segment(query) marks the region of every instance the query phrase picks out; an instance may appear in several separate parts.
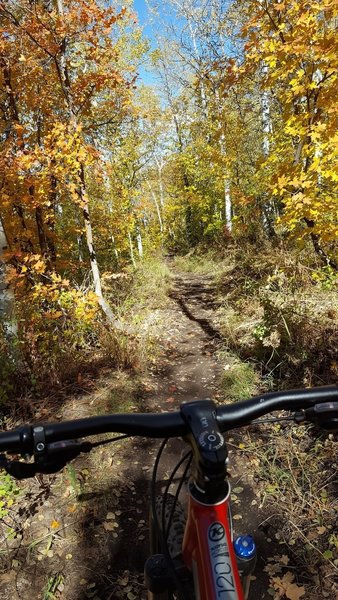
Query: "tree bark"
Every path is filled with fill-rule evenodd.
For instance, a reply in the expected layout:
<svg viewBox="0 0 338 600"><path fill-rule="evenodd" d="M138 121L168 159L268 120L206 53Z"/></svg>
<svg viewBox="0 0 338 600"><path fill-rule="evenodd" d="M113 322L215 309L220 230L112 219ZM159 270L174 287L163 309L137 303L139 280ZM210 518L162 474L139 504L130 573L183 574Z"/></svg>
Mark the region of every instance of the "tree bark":
<svg viewBox="0 0 338 600"><path fill-rule="evenodd" d="M93 241L93 235L86 189L85 173L83 163L81 163L79 172L80 184L78 192L79 196L79 203L82 209L84 220L87 246L89 254L91 271L92 271L94 291L98 298L99 303L108 320L115 328L126 331L127 329L121 322L116 319L111 309L103 296L100 273L97 259ZM63 38L60 57L60 65L55 58L56 64L67 105L69 114L69 120L74 129L77 127L77 120L73 106L71 90L71 84L68 72L66 58L67 39ZM63 0L57 0L57 8L59 16L63 17L64 13L64 9Z"/></svg>
<svg viewBox="0 0 338 600"><path fill-rule="evenodd" d="M141 258L143 258L143 245L141 233L138 230L137 237L137 244L139 256Z"/></svg>
<svg viewBox="0 0 338 600"><path fill-rule="evenodd" d="M162 175L162 170L164 165L163 160L159 161L157 157L155 155L155 160L157 165L158 173L159 184L160 198L160 203L162 210L164 207L164 193Z"/></svg>
<svg viewBox="0 0 338 600"><path fill-rule="evenodd" d="M128 237L130 253L130 257L134 268L136 268L136 262L135 262L133 246L130 232L128 232Z"/></svg>
<svg viewBox="0 0 338 600"><path fill-rule="evenodd" d="M331 258L327 254L323 249L320 244L320 236L314 233L315 232L310 232L310 235L313 246L316 253L325 264L329 266L336 271L338 271L338 264ZM315 224L312 220L305 218L305 221L309 229L313 228Z"/></svg>
<svg viewBox="0 0 338 600"><path fill-rule="evenodd" d="M226 225L230 233L232 232L232 207L230 191L230 186L228 180L225 180L224 189L225 211L225 217Z"/></svg>

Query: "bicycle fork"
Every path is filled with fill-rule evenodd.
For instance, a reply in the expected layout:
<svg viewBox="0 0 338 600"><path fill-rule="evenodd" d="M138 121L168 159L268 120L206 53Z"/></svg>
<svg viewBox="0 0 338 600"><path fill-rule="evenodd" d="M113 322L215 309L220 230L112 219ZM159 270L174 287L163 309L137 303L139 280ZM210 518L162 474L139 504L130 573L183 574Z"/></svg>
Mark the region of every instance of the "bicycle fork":
<svg viewBox="0 0 338 600"><path fill-rule="evenodd" d="M188 517L185 528L184 539L180 538L182 546L180 557L174 560L177 574L184 588L184 579L187 584L184 598L199 600L247 600L250 586L250 577L253 572L256 560L256 550L253 538L249 535L239 536L233 541L229 503L230 489L226 481L227 490L223 499L215 504L204 503L199 499L194 497L194 484L190 483L188 511ZM148 600L169 600L176 586L169 569L167 560L163 554L156 554L148 558L145 570Z"/></svg>
<svg viewBox="0 0 338 600"><path fill-rule="evenodd" d="M195 600L244 600L241 582L237 564L237 560L233 544L229 513L230 485L225 481L225 493L224 498L215 504L203 503L199 497L199 491L195 487L194 483L190 483L189 506L188 519L183 544L183 556L184 562L194 575Z"/></svg>

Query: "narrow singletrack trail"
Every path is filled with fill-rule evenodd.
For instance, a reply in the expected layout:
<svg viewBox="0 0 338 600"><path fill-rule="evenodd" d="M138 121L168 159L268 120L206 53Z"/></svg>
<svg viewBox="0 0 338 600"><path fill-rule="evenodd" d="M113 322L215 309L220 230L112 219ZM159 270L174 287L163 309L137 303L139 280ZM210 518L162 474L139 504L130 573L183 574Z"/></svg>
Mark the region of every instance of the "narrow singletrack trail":
<svg viewBox="0 0 338 600"><path fill-rule="evenodd" d="M42 486L36 480L27 482L19 510L11 512L0 530L3 552L0 579L0 599L11 598L20 600L58 598L65 600L110 600L121 598L133 600L146 598L143 583L143 566L148 552L148 522L150 481L152 466L159 444L155 441L133 438L98 450L76 460L73 467L58 475L44 478ZM215 321L216 295L211 276L175 272L167 306L156 311L156 329L159 354L145 375L134 399L134 410L159 411L176 410L183 401L210 397L217 400L221 395L222 372L225 366L218 357L218 351L223 341ZM236 517L240 523L239 532L249 531L256 534L263 556L257 567L258 572L263 572L264 561L273 550L269 548L259 527L259 518L254 506L256 502L250 483L239 471L239 462L231 450L233 460L233 487L240 491L234 496ZM110 395L110 374L97 384L96 394L70 400L59 412L59 418L74 418L107 411L101 399ZM184 448L183 442L175 440L169 443L159 476L164 484ZM265 600L272 597L262 590L268 583L264 574L253 581L253 596ZM13 527L14 537L8 540L7 525ZM48 597L49 588L54 595Z"/></svg>
<svg viewBox="0 0 338 600"><path fill-rule="evenodd" d="M161 365L155 369L154 376L157 377L158 397L165 401L165 396L172 390L173 403L178 404L186 400L214 397L218 390L222 371L222 366L217 359L216 353L221 337L212 320L215 303L214 297L215 291L213 287L211 278L187 274L180 274L174 280L170 294L171 303L165 310L165 320L162 327L162 350Z"/></svg>

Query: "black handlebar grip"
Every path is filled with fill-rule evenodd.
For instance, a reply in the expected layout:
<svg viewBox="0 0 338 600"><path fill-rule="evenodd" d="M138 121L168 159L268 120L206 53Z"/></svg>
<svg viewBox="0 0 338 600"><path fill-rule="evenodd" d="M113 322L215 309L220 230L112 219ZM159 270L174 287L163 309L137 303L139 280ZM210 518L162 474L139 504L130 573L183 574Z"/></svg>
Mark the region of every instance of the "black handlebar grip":
<svg viewBox="0 0 338 600"><path fill-rule="evenodd" d="M0 433L0 452L6 451L7 452L16 452L21 453L22 449L22 442L21 433L22 427L19 431L19 429Z"/></svg>

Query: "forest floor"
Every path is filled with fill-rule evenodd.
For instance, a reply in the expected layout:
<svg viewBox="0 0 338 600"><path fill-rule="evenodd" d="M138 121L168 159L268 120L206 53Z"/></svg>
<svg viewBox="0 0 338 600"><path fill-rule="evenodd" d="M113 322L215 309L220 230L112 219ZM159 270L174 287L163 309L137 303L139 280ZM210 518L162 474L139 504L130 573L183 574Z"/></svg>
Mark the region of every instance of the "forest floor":
<svg viewBox="0 0 338 600"><path fill-rule="evenodd" d="M131 438L95 450L79 458L60 474L38 478L20 484L17 499L3 520L0 528L1 548L0 598L18 600L42 599L86 600L142 599L146 597L143 585L143 569L148 547L148 517L152 466L159 446L159 441ZM159 411L176 410L182 401L211 397L217 401L222 399L222 375L227 366L220 354L222 339L217 327L217 297L211 276L179 272L175 270L168 304L149 315L148 326L156 335L156 351L148 369L140 374L122 371L112 373L107 369L102 371L98 379L82 377L83 394L55 400L54 409L37 402L34 417L43 420L76 418L115 411ZM235 526L239 533L252 532L258 544L259 558L252 584L252 596L264 600L271 598L301 598L301 581L293 580L296 569L283 545L279 543L278 531L270 526L271 515L260 501L259 484L254 477L255 457L244 456L240 433L229 437L233 508ZM184 448L182 441L169 443L160 471L159 489L163 486ZM289 595L283 596L282 587L273 586L274 577L289 587Z"/></svg>

